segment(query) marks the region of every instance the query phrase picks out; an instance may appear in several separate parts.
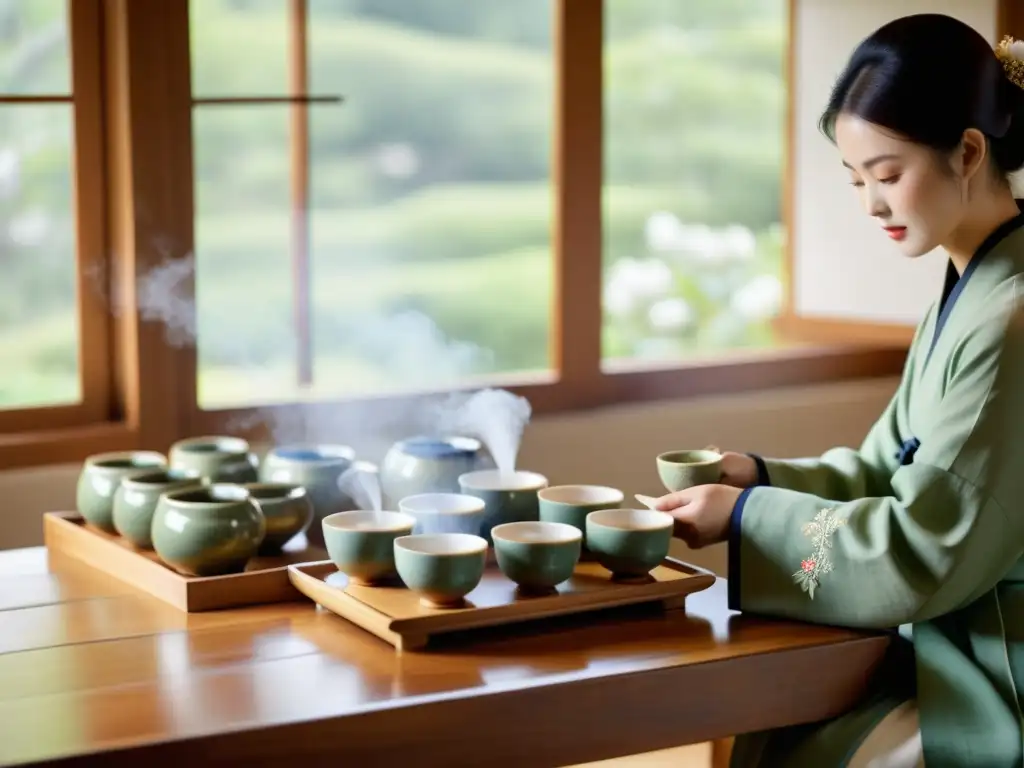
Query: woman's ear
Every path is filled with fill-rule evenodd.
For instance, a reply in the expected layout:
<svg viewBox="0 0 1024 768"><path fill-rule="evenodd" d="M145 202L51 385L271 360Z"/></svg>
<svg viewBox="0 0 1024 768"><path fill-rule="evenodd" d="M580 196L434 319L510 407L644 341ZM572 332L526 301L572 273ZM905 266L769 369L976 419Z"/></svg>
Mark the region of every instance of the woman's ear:
<svg viewBox="0 0 1024 768"><path fill-rule="evenodd" d="M982 132L975 128L969 128L963 134L960 145L954 154L953 162L955 170L965 182L970 180L983 166L987 160L988 148L987 140Z"/></svg>

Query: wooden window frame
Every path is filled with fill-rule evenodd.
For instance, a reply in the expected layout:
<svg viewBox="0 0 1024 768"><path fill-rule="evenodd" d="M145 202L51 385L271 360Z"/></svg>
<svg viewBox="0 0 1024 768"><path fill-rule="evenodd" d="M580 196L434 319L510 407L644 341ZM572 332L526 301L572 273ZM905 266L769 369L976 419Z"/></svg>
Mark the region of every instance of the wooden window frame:
<svg viewBox="0 0 1024 768"><path fill-rule="evenodd" d="M81 400L75 404L0 410L0 434L40 429L51 430L94 424L106 420L110 414L110 353L107 297L97 284L107 272L104 213L105 183L103 151L101 40L99 0L78 0L68 4L66 22L69 42L70 92L63 94L22 94L0 95L0 109L7 105L69 105L72 117L71 152L72 201L76 249L75 255L78 374Z"/></svg>
<svg viewBox="0 0 1024 768"><path fill-rule="evenodd" d="M93 14L95 61L102 60L103 99L94 101L97 122L84 124L103 137L103 163L95 162L82 175L91 188L102 188L102 226L89 236L105 242L97 251L80 244L79 259L102 253L112 288L122 300L117 314L101 305L91 306L90 336L83 333L83 345L98 398L80 420L59 421L55 409L44 409L53 420L33 419L26 410L1 413L0 468L81 460L88 453L142 447L166 450L172 441L189 435L229 431L259 441L269 437L262 419L301 410L312 420L322 411L343 416L348 411L385 423L397 404L437 395L430 392L207 411L197 407L196 347L170 344L159 322L141 316L135 301L135 278L170 259L187 259L194 248L192 109L197 105L269 102L292 104L292 198L308 200L308 124L305 117L309 104L327 98L308 94L307 57L293 54L288 97L193 98L191 85L188 0L70 0L76 15ZM602 222L603 102L603 3L593 0L558 0L555 5L554 253L555 261L550 375L527 377L511 375L467 382L466 389L487 385L503 386L529 399L536 414L592 408L625 402L694 397L898 374L906 354L905 338L881 335L874 344L836 345L834 335L822 334L821 342L660 365L626 366L601 360L603 231ZM308 222L304 213L292 222L297 334L308 336ZM296 53L306 50L306 0L290 0L291 48ZM787 140L783 222L788 228L792 153ZM310 376L309 345L298 366L299 379ZM74 34L75 63L91 49ZM786 112L786 134L791 140L792 98ZM191 277L179 288L194 296ZM779 327L793 323L784 312Z"/></svg>

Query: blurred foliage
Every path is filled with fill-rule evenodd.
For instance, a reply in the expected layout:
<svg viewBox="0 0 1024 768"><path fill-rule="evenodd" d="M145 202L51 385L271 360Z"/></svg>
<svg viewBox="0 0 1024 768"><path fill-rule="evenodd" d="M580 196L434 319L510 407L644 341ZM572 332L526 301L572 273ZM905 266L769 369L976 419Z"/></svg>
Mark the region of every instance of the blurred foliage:
<svg viewBox="0 0 1024 768"><path fill-rule="evenodd" d="M555 116L551 0L309 0L311 92L344 96L343 103L311 106L311 313L319 390L341 392L357 387L425 386L467 374L547 369L553 285L551 151ZM782 162L784 0L606 0L605 266L610 270L621 260L670 258L650 246L651 215L667 213L683 224L747 227L756 237L757 252L723 282L709 265L695 272L673 255L672 291L700 321L697 327L662 334L669 345L650 346L651 314L607 315L603 345L607 356L669 357L772 343L763 318L743 319L730 310L730 296L757 276L779 276L780 167ZM205 405L294 395L288 376L295 359L291 306L289 108L199 106L194 113L197 197L196 256L201 398ZM68 109L61 107L3 107L0 119L0 360L20 373L0 380L0 403L19 403L43 390L37 381L63 376L64 384L44 389L75 394L74 253L71 240ZM287 3L282 0L192 0L193 89L199 95L287 93ZM66 91L67 54L59 1L0 2L0 73L8 91Z"/></svg>

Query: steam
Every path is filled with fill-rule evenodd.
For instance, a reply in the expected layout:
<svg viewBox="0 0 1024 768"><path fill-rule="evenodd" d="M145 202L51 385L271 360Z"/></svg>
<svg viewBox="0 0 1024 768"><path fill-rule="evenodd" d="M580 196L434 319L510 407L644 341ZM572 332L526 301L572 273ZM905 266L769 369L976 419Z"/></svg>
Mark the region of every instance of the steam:
<svg viewBox="0 0 1024 768"><path fill-rule="evenodd" d="M514 471L523 432L532 415L529 401L502 389L490 389L411 398L383 408L372 402L365 408L346 403L333 408L314 402L256 408L246 416L234 419L227 429L232 432L266 426L274 444L303 443L345 444L355 448L359 456L382 456L396 440L415 435L475 437L481 441L502 473ZM396 392L461 386L476 372L493 369L493 352L467 342L447 338L434 321L421 311L405 308L385 314L341 309L327 313L321 307L315 322L321 336L345 341L350 353L386 371ZM177 348L197 343L197 309L193 290L196 262L193 253L178 257L169 243L161 240L153 243L163 261L136 279L135 297L142 319L162 324L167 342ZM381 510L382 501L377 466L359 461L338 481L344 491L362 509ZM281 338L254 350L245 335L232 328L218 328L218 343L230 338L229 356L232 367L247 364L257 371L281 349ZM102 268L87 274L89 284L104 298L113 313L120 314L128 305L119 289L124 285ZM251 312L261 313L260 301L253 301Z"/></svg>
<svg viewBox="0 0 1024 768"><path fill-rule="evenodd" d="M340 490L355 503L355 508L360 510L381 511L383 507L382 489L380 483L378 466L368 461L356 461L340 475L337 482Z"/></svg>
<svg viewBox="0 0 1024 768"><path fill-rule="evenodd" d="M531 417L532 409L527 399L502 389L485 389L466 395L454 396L437 408L438 432L476 437L486 446L501 474L514 473L522 435Z"/></svg>
<svg viewBox="0 0 1024 768"><path fill-rule="evenodd" d="M140 314L146 321L159 321L164 325L166 338L172 346L181 347L194 343L197 337L197 316L194 299L189 289L191 277L194 272L194 256L190 254L181 259L167 259L160 265L138 279L136 293Z"/></svg>

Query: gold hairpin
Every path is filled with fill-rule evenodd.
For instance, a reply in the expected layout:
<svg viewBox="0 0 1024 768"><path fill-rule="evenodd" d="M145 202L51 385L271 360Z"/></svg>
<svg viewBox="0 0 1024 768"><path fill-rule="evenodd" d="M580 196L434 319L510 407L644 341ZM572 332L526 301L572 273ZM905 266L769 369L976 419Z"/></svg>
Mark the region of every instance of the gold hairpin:
<svg viewBox="0 0 1024 768"><path fill-rule="evenodd" d="M1017 86L1024 89L1024 42L1015 40L1011 35L1005 35L996 48L995 53L1002 65L1007 77Z"/></svg>

